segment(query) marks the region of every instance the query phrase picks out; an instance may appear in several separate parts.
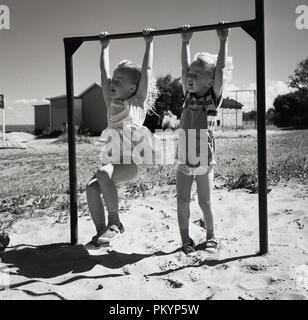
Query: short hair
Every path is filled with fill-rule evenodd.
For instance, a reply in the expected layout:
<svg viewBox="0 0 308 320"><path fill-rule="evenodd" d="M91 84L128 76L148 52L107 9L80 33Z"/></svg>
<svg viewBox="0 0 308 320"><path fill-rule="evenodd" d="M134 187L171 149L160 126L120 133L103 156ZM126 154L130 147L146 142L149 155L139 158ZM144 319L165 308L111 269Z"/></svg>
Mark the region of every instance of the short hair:
<svg viewBox="0 0 308 320"><path fill-rule="evenodd" d="M194 57L194 59L192 63L197 63L203 66L206 72L210 73L214 75L216 67L217 57L217 55L213 55L209 53L205 52L198 52Z"/></svg>
<svg viewBox="0 0 308 320"><path fill-rule="evenodd" d="M124 60L117 64L116 69L119 70L123 70L127 71L132 82L137 85L139 83L141 72L141 67L133 62L128 60Z"/></svg>

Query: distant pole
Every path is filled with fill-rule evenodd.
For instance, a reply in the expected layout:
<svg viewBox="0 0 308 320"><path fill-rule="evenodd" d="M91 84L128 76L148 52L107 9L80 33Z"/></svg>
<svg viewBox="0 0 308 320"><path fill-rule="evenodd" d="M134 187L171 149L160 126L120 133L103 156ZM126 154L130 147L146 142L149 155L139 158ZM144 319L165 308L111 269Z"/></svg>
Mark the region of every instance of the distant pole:
<svg viewBox="0 0 308 320"><path fill-rule="evenodd" d="M224 110L222 107L222 133L224 130Z"/></svg>
<svg viewBox="0 0 308 320"><path fill-rule="evenodd" d="M4 99L4 95L1 94L0 97L0 109L2 109L2 140L4 143L5 139L5 116Z"/></svg>
<svg viewBox="0 0 308 320"><path fill-rule="evenodd" d="M5 142L5 130L6 132L5 127L5 110L3 107L2 112L2 141Z"/></svg>
<svg viewBox="0 0 308 320"><path fill-rule="evenodd" d="M254 111L257 112L256 103L256 90L252 91L254 92ZM257 116L255 116L255 122L254 120L255 128L256 130L257 126Z"/></svg>
<svg viewBox="0 0 308 320"><path fill-rule="evenodd" d="M232 92L235 92L236 96L236 101L238 101L238 93L243 92L252 92L254 96L253 109L253 111L257 111L256 104L256 89L241 89L237 90L232 90ZM254 124L255 130L257 127L257 121L255 117Z"/></svg>

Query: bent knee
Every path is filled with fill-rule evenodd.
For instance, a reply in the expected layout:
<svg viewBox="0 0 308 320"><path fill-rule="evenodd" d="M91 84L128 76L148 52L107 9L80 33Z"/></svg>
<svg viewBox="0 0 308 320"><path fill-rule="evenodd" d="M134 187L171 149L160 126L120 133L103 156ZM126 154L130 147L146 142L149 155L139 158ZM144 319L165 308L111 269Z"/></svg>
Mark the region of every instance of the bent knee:
<svg viewBox="0 0 308 320"><path fill-rule="evenodd" d="M111 168L106 166L103 166L101 167L97 170L95 174L98 179L100 179L100 181L107 180L105 179L110 179L112 175L113 170L111 166Z"/></svg>
<svg viewBox="0 0 308 320"><path fill-rule="evenodd" d="M88 183L86 186L86 192L91 192L93 191L100 192L100 187L98 182L96 178L92 178Z"/></svg>

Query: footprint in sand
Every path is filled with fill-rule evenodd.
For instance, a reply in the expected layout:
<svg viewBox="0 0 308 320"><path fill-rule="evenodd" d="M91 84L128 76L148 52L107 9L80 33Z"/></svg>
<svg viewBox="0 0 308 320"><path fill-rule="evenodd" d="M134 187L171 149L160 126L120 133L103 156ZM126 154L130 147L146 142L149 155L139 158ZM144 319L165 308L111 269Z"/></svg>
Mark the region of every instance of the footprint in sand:
<svg viewBox="0 0 308 320"><path fill-rule="evenodd" d="M244 272L253 273L264 271L268 270L267 269L267 267L265 265L259 264L260 265L256 264L248 264L243 266L242 265L242 269Z"/></svg>
<svg viewBox="0 0 308 320"><path fill-rule="evenodd" d="M123 268L122 266L122 270L125 275L130 275L131 273L131 271L129 267L128 266L124 266Z"/></svg>
<svg viewBox="0 0 308 320"><path fill-rule="evenodd" d="M184 284L176 280L171 279L167 279L165 281L167 282L168 286L171 286L169 287L176 289L181 288L185 285Z"/></svg>

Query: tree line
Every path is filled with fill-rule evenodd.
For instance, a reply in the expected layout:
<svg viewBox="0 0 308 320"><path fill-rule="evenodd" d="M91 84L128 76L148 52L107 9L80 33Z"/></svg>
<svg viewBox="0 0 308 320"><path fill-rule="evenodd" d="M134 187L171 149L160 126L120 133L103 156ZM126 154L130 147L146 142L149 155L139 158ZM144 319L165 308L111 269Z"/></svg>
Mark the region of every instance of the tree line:
<svg viewBox="0 0 308 320"><path fill-rule="evenodd" d="M274 101L273 108L269 109L267 113L270 120L274 124L279 127L302 128L308 128L308 57L299 63L294 72L289 78L288 84L292 92L283 95L279 95Z"/></svg>

